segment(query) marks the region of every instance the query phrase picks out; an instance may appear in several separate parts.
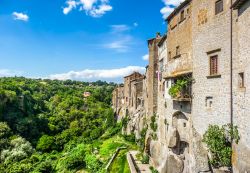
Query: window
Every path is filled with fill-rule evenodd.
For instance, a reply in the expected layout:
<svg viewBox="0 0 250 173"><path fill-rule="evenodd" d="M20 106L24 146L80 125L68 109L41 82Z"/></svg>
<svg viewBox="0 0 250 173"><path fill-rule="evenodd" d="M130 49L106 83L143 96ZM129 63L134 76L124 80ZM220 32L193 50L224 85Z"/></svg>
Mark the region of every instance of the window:
<svg viewBox="0 0 250 173"><path fill-rule="evenodd" d="M218 73L218 55L214 55L216 56L211 56L210 59L210 75L217 75Z"/></svg>
<svg viewBox="0 0 250 173"><path fill-rule="evenodd" d="M184 20L185 19L184 16L185 18L184 11L184 10L182 10L180 16L180 22Z"/></svg>
<svg viewBox="0 0 250 173"><path fill-rule="evenodd" d="M169 61L171 58L171 51L169 51L168 56Z"/></svg>
<svg viewBox="0 0 250 173"><path fill-rule="evenodd" d="M177 46L176 49L176 56L180 55L180 46Z"/></svg>
<svg viewBox="0 0 250 173"><path fill-rule="evenodd" d="M222 12L223 10L223 0L218 0L217 2L216 0L215 7L215 15L216 15Z"/></svg>
<svg viewBox="0 0 250 173"><path fill-rule="evenodd" d="M208 108L212 108L213 98L214 97L209 96L207 98L206 96L205 104L206 102L205 106Z"/></svg>
<svg viewBox="0 0 250 173"><path fill-rule="evenodd" d="M188 15L190 11L188 7L187 9L187 13Z"/></svg>
<svg viewBox="0 0 250 173"><path fill-rule="evenodd" d="M159 61L159 71L162 72L164 71L163 60L163 59Z"/></svg>
<svg viewBox="0 0 250 173"><path fill-rule="evenodd" d="M243 73L239 73L239 86L240 88L244 88L245 87L244 80L244 73L242 72Z"/></svg>

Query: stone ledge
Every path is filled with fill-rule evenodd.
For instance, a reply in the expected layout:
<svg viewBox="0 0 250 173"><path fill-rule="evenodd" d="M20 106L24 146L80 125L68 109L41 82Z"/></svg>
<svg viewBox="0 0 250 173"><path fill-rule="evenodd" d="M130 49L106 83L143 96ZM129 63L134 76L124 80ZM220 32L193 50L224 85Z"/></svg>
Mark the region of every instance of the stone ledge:
<svg viewBox="0 0 250 173"><path fill-rule="evenodd" d="M207 79L217 78L221 78L221 75L219 74L217 75L213 75L207 76Z"/></svg>

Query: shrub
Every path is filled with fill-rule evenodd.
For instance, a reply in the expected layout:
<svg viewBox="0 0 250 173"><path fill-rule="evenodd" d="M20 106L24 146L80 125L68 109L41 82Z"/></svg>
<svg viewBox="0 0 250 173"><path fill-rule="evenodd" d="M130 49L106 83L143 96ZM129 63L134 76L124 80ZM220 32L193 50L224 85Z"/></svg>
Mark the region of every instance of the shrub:
<svg viewBox="0 0 250 173"><path fill-rule="evenodd" d="M141 148L143 152L145 145L145 138L147 133L147 129L149 128L145 127L144 127L140 133L140 139L138 139L138 144Z"/></svg>
<svg viewBox="0 0 250 173"><path fill-rule="evenodd" d="M136 134L132 134L128 135L123 135L124 139L127 141L131 142L135 142L135 138L136 140L135 135Z"/></svg>
<svg viewBox="0 0 250 173"><path fill-rule="evenodd" d="M129 120L129 118L127 114L124 118L123 117L121 121L122 123L122 128L123 126L126 130Z"/></svg>
<svg viewBox="0 0 250 173"><path fill-rule="evenodd" d="M48 152L51 151L54 145L55 145L54 142L54 137L46 135L43 135L39 140L37 144L37 148L36 146L37 150L39 150L44 152Z"/></svg>
<svg viewBox="0 0 250 173"><path fill-rule="evenodd" d="M154 167L150 166L150 169L152 173L159 173Z"/></svg>
<svg viewBox="0 0 250 173"><path fill-rule="evenodd" d="M149 164L149 156L146 154L144 154L141 161L143 164Z"/></svg>
<svg viewBox="0 0 250 173"><path fill-rule="evenodd" d="M85 162L85 146L83 144L79 144L78 146L71 150L71 152L66 155L61 159L57 165L57 169L62 172L64 172L61 170L74 170L79 167L84 167L86 165Z"/></svg>
<svg viewBox="0 0 250 173"><path fill-rule="evenodd" d="M34 150L29 142L25 140L25 139L21 137L17 137L16 139L11 140L10 145L11 145L10 149L6 150L3 150L1 153L1 160L5 163L7 164L13 162L17 162L29 157L30 157Z"/></svg>
<svg viewBox="0 0 250 173"><path fill-rule="evenodd" d="M155 114L151 117L151 121L150 126L153 131L156 132L156 131L158 127L157 123L156 122L156 115Z"/></svg>
<svg viewBox="0 0 250 173"><path fill-rule="evenodd" d="M211 153L212 158L209 162L215 167L221 167L225 166L230 167L231 165L231 158L232 154L231 143L231 139L235 139L236 143L238 143L239 139L238 131L236 126L232 127L231 125L226 125L222 127L220 127L217 125L210 125L208 129L204 135L204 139L203 140L207 145Z"/></svg>

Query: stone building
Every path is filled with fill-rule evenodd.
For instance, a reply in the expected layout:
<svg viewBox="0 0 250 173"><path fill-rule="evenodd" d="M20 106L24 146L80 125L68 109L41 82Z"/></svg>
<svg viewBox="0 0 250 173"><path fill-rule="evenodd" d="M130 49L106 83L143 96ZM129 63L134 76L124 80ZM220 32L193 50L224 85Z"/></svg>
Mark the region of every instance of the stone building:
<svg viewBox="0 0 250 173"><path fill-rule="evenodd" d="M192 86L193 58L192 54L193 50L192 43L192 0L186 0L170 14L168 18L166 19L168 24L168 30L165 42L166 46L165 51L168 55L164 55L163 59L164 66L163 71L160 67L158 71L162 71L162 77L159 87L164 84L164 89L159 90L158 95L158 126L159 126L157 135L159 140L151 142L151 151L153 152L151 158L153 165L161 172L194 172L193 165L200 170L207 170L208 168L207 164L203 165L195 162L201 158L194 158L191 150L192 148L192 123L191 116L192 106L191 102L192 98ZM187 86L180 92L170 96L169 91L171 87L183 81L187 81ZM207 162L205 158L203 162Z"/></svg>
<svg viewBox="0 0 250 173"><path fill-rule="evenodd" d="M147 73L146 77L147 81L147 90L148 102L146 113L147 111L147 116L150 117L154 115L157 111L157 104L158 86L158 73L157 75L158 67L158 43L160 42L161 38L160 34L158 33L157 33L156 37L148 40L149 58L149 64L147 68Z"/></svg>
<svg viewBox="0 0 250 173"><path fill-rule="evenodd" d="M124 78L124 90L125 106L125 115L132 114L132 113L133 112L129 111L134 105L134 101L132 96L134 96L134 93L132 93L132 88L134 84L137 80L140 80L143 76L143 75L137 72L135 72L125 77Z"/></svg>
<svg viewBox="0 0 250 173"><path fill-rule="evenodd" d="M117 86L114 90L112 94L112 106L116 114L116 118L117 116L118 121L121 120L121 119L124 114L124 107L123 109L125 101L124 98L124 86L122 85L118 85L120 86Z"/></svg>
<svg viewBox="0 0 250 173"><path fill-rule="evenodd" d="M248 125L250 110L250 57L250 0L185 0L167 17L168 31L162 38L158 34L156 38L148 40L149 56L149 65L147 66L145 76L138 79L141 82L133 82L133 80L125 78L125 86L131 90L124 88L125 93L131 101L126 105L126 109L131 112L131 132L135 132L136 138L140 138L140 132L145 125L148 124L148 132L146 136L146 151L150 156L150 164L154 166L160 173L183 173L216 172L216 169L212 169L209 163L210 155L206 145L202 140L204 134L210 125L223 125L230 124L237 125L241 139L238 144L233 142L233 154L232 158L233 172L240 173L250 172L250 126ZM150 129L151 117L156 114L157 130L155 131L156 137L152 137L153 130ZM176 86L180 86L181 90L175 91ZM139 97L140 109L136 104ZM136 91L140 91L140 96L137 96Z"/></svg>
<svg viewBox="0 0 250 173"><path fill-rule="evenodd" d="M250 128L249 124L250 106L249 108L250 102L250 54L250 30L249 32L250 24L250 0L236 0L233 5L233 21L232 34L233 38L232 47L233 47L232 52L232 61L233 69L232 67L233 81L233 124L238 126L239 133L241 138L238 144L234 144L233 164L235 172L250 172Z"/></svg>

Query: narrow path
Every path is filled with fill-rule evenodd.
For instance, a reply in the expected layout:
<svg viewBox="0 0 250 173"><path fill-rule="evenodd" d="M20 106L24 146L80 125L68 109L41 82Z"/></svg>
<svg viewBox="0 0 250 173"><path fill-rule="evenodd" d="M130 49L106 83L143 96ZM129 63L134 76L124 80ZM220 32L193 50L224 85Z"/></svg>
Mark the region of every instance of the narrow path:
<svg viewBox="0 0 250 173"><path fill-rule="evenodd" d="M136 153L137 155L138 151L129 151L127 155L128 160L130 168L131 173L151 173L150 166L149 164L142 164L141 161L136 159ZM139 171L136 171L136 167L137 169Z"/></svg>

